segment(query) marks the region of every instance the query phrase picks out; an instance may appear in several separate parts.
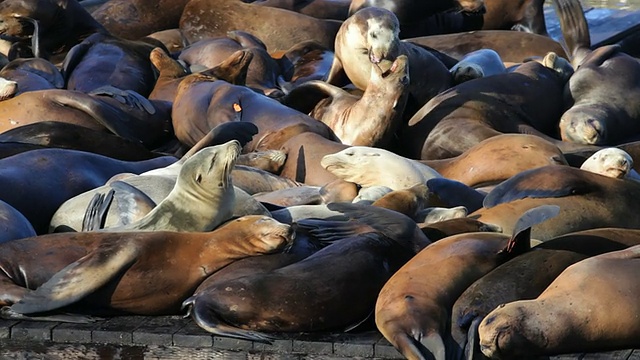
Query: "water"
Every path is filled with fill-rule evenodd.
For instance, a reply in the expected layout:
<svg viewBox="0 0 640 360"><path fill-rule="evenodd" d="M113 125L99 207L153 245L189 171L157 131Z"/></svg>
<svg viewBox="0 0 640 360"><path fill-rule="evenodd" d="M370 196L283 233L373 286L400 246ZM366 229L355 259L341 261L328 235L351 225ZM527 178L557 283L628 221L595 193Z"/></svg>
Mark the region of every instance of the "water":
<svg viewBox="0 0 640 360"><path fill-rule="evenodd" d="M587 9L590 7L595 7L616 9L621 10L640 10L640 0L582 0L583 8Z"/></svg>

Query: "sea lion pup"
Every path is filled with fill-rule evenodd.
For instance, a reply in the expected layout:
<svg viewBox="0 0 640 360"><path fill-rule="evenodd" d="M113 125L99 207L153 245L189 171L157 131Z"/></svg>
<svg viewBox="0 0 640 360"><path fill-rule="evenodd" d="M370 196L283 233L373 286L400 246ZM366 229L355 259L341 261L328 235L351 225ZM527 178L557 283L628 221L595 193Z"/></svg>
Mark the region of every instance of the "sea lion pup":
<svg viewBox="0 0 640 360"><path fill-rule="evenodd" d="M64 55L74 46L93 33L107 33L106 29L91 16L76 0L5 0L0 5L0 33L14 43L21 43L30 42L33 54L37 57L48 57L52 55Z"/></svg>
<svg viewBox="0 0 640 360"><path fill-rule="evenodd" d="M123 231L154 231L158 230L173 231L208 231L212 230L231 217L235 204L235 193L231 178L231 173L241 149L240 142L233 140L225 144L208 147L199 151L184 162L181 168L173 190L145 216L136 222L121 227L109 228L105 230L114 232ZM99 230L108 211L100 212L101 201L91 202L87 210L86 222L83 226L83 231Z"/></svg>
<svg viewBox="0 0 640 360"><path fill-rule="evenodd" d="M560 120L560 131L563 140L583 144L606 145L617 145L640 133L640 127L637 120L640 116L640 104L632 99L640 97L640 64L638 60L620 51L620 47L616 45L607 45L592 51L588 26L579 1L562 0L554 3L559 19L565 41L573 57L572 63L576 71L566 84L564 100L567 108Z"/></svg>
<svg viewBox="0 0 640 360"><path fill-rule="evenodd" d="M30 58L28 59L14 59L0 70L0 76L8 80L17 82L16 96L23 92L55 88L60 89L64 88L64 79L56 66L47 60L39 58Z"/></svg>
<svg viewBox="0 0 640 360"><path fill-rule="evenodd" d="M62 309L97 315L123 313L145 315L178 314L181 304L207 276L237 259L277 251L290 243L294 235L291 227L264 216L247 216L230 222L211 232L189 232L185 233L160 231L112 233L102 232L50 234L42 236L12 241L1 245L3 256L0 260L5 271L0 278L0 305L11 306L8 310L4 307L2 315L38 314L56 312Z"/></svg>
<svg viewBox="0 0 640 360"><path fill-rule="evenodd" d="M633 168L633 159L628 153L621 149L617 148L607 148L598 151L590 157L581 165L580 169L588 171L610 177L619 179L626 178L638 178L638 175Z"/></svg>
<svg viewBox="0 0 640 360"><path fill-rule="evenodd" d="M609 227L640 228L640 221L634 217L629 217L628 214L636 212L638 204L633 200L640 195L640 186L639 182L612 178L567 166L548 166L525 171L497 185L484 199L484 207L468 215L480 221L501 226L505 232L510 232L520 214L533 207L543 204L555 204L561 207L560 216L550 220L533 229L533 238L544 241L563 234L594 228Z"/></svg>
<svg viewBox="0 0 640 360"><path fill-rule="evenodd" d="M408 159L383 149L361 146L352 146L337 153L323 156L320 164L327 170L343 180L355 183L363 187L381 185L386 186L394 190L399 190L423 183L432 178L441 177L439 173L429 167L414 160Z"/></svg>
<svg viewBox="0 0 640 360"><path fill-rule="evenodd" d="M620 250L640 244L640 230L613 228L602 228L577 232L561 236L532 247L532 250L501 265L475 282L456 300L452 310L451 327L452 337L466 353L466 359L470 359L472 355L479 354L477 327L485 316L500 305L519 300L535 299L569 266L586 258L608 252Z"/></svg>
<svg viewBox="0 0 640 360"><path fill-rule="evenodd" d="M372 66L390 66L381 62L385 60L393 60L402 55L406 55L412 74L408 88L409 94L408 107L411 112L413 108L418 109L437 94L450 87L452 83L452 78L446 66L435 56L427 50L411 43L399 41L399 25L397 17L390 11L382 8L368 7L358 11L347 19L341 26L335 39L335 55L332 67L327 77L327 82L333 85L342 86L344 82L340 80L344 73L358 89L365 90L371 77Z"/></svg>
<svg viewBox="0 0 640 360"><path fill-rule="evenodd" d="M627 249L603 254L579 262L565 269L536 300L524 300L512 302L499 307L487 315L478 328L481 350L487 357L504 359L519 358L523 356L560 354L574 352L591 352L634 348L640 345L640 323L635 315L640 312L640 285L637 280L637 274L640 269L640 244Z"/></svg>
<svg viewBox="0 0 640 360"><path fill-rule="evenodd" d="M527 133L542 137L552 142L558 141L552 136L557 132L557 120L563 111L562 92L566 79L568 62L551 53L545 57L544 64L534 61L530 61L520 65L513 71L462 83L437 95L414 114L402 130L399 142L402 147L402 154L408 157L423 159L440 159L458 156L483 140L504 133ZM540 97L544 97L549 100L540 104Z"/></svg>
<svg viewBox="0 0 640 360"><path fill-rule="evenodd" d="M283 95L278 88L278 79L281 75L281 70L279 65L275 59L270 56L264 43L259 39L248 32L240 31L229 31L224 37L210 38L204 39L191 44L181 51L178 59L187 63L190 67L192 72L196 72L194 67L214 68L224 61L235 52L241 50L249 51L252 55L252 59L247 70L246 81L246 85L251 88L259 91L270 97L277 97Z"/></svg>
<svg viewBox="0 0 640 360"><path fill-rule="evenodd" d="M186 6L181 16L179 28L190 43L207 38L226 36L228 31L238 30L250 32L265 43L269 52L288 49L302 41L314 40L327 48L332 49L336 33L337 33L342 21L318 19L291 11L265 6L261 6L234 0L191 0ZM201 11L207 12L208 16L201 16Z"/></svg>
<svg viewBox="0 0 640 360"><path fill-rule="evenodd" d="M263 273L255 273L239 278L216 283L203 283L192 298L185 301L185 305L193 306L192 316L198 325L217 335L266 342L270 339L258 332L309 332L342 330L360 323L369 317L379 290L392 274L413 255L430 243L411 219L399 213L383 208L344 203L328 204L329 209L341 213L341 220L327 221L310 219L299 221L298 225L312 228L311 234L319 238L333 239L334 243L318 251L301 261L276 270Z"/></svg>
<svg viewBox="0 0 640 360"><path fill-rule="evenodd" d="M393 61L388 71L383 72L381 68L375 65L370 73L370 79L362 97L353 95L342 89L319 80L310 81L302 84L290 92L283 103L287 105L289 101L295 102L295 98L300 96L305 98L314 97L321 98L328 96L317 103L308 115L328 125L344 145L365 146L385 148L389 145L396 130L400 124L408 95L407 88L409 81L409 70L406 56L402 55ZM301 109L304 113L309 112Z"/></svg>
<svg viewBox="0 0 640 360"><path fill-rule="evenodd" d="M563 152L554 144L536 135L524 134L501 134L483 140L458 156L451 158L436 160L420 160L420 162L429 166L440 173L443 177L461 182L471 187L497 184L523 171L548 165L568 165Z"/></svg>
<svg viewBox="0 0 640 360"><path fill-rule="evenodd" d="M452 354L445 350L447 325L450 310L458 296L472 283L505 261L528 250L530 246L530 227L558 214L558 206L541 206L523 215L511 236L497 233L471 233L452 236L438 241L425 248L393 275L381 290L376 303L375 314L376 325L385 338L408 359L423 359L432 357L438 360L450 359Z"/></svg>

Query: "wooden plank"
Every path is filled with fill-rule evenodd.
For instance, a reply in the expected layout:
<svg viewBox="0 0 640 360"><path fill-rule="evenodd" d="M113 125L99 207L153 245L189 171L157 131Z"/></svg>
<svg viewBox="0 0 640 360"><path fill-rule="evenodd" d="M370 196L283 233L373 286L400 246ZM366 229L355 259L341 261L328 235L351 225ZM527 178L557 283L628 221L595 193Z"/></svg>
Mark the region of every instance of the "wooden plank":
<svg viewBox="0 0 640 360"><path fill-rule="evenodd" d="M52 329L59 324L58 322L36 321L23 321L11 327L11 339L22 340L37 340L44 341L51 340Z"/></svg>
<svg viewBox="0 0 640 360"><path fill-rule="evenodd" d="M145 321L141 323L139 327L134 330L132 336L132 340L134 344L147 345L162 345L169 346L173 345L173 335L182 328L191 320L185 319L181 316L159 316L157 317L148 317Z"/></svg>
<svg viewBox="0 0 640 360"><path fill-rule="evenodd" d="M146 320L146 317L140 316L118 316L101 323L92 332L92 341L96 342L122 344L126 345L134 343L132 333L140 326L142 322Z"/></svg>

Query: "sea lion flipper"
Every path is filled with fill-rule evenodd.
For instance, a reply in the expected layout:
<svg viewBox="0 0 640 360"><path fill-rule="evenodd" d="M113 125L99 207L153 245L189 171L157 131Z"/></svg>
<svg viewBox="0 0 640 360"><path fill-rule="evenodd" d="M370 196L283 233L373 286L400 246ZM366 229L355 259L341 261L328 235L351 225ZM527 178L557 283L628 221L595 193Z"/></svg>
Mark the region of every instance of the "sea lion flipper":
<svg viewBox="0 0 640 360"><path fill-rule="evenodd" d="M465 206L470 213L482 208L486 195L470 187L463 183L453 180L445 178L432 178L426 182L429 192L435 195L444 202L446 207Z"/></svg>
<svg viewBox="0 0 640 360"><path fill-rule="evenodd" d="M88 205L83 218L82 227L82 231L96 231L102 229L106 221L106 215L113 199L114 190L111 190L106 194L96 193Z"/></svg>
<svg viewBox="0 0 640 360"><path fill-rule="evenodd" d="M543 222L558 215L560 210L560 207L556 205L543 205L526 211L518 220L514 228L512 236L505 249L505 252L513 254L518 253L522 250L526 251L530 245L530 235L531 227ZM525 249L516 249L517 246L522 247Z"/></svg>
<svg viewBox="0 0 640 360"><path fill-rule="evenodd" d="M82 299L103 286L134 264L137 259L138 247L133 243L127 242L111 243L100 246L85 256L67 266L57 273L34 291L26 294L21 300L11 306L11 310L24 314L40 313L55 310L74 303Z"/></svg>
<svg viewBox="0 0 640 360"><path fill-rule="evenodd" d="M147 112L152 115L155 114L156 110L152 103L146 98L134 91L130 90L123 90L110 85L105 85L93 90L88 93L89 95L108 96L114 98L120 102Z"/></svg>
<svg viewBox="0 0 640 360"><path fill-rule="evenodd" d="M430 351L434 359L445 359L445 347L444 342L440 334L436 333L432 333L422 337L421 341L420 339L420 343Z"/></svg>
<svg viewBox="0 0 640 360"><path fill-rule="evenodd" d="M71 74L75 68L82 60L82 59L87 52L93 45L92 43L88 42L83 42L72 47L65 57L63 63L61 72L65 81L66 85Z"/></svg>
<svg viewBox="0 0 640 360"><path fill-rule="evenodd" d="M0 318L10 320L19 320L42 321L62 322L84 324L92 323L105 320L104 318L95 317L87 315L77 314L67 314L35 315L26 315L15 312L9 306L5 306L0 309Z"/></svg>
<svg viewBox="0 0 640 360"><path fill-rule="evenodd" d="M112 189L115 190L114 196L117 200L117 207L120 218L119 224L113 226L127 225L136 222L150 212L157 204L146 194L131 184L121 181L114 181L111 185Z"/></svg>
<svg viewBox="0 0 640 360"><path fill-rule="evenodd" d="M183 302L182 307L183 309L187 308L187 317L191 316L198 326L207 331L216 335L238 339L254 341L267 344L272 344L275 339L267 335L258 332L241 329L222 323L215 313L209 309L204 301L197 301L197 296L192 296Z"/></svg>
<svg viewBox="0 0 640 360"><path fill-rule="evenodd" d="M332 85L320 80L309 80L292 89L281 101L284 104L303 113L308 114L313 111L317 104L322 100L328 97L334 98L342 94L348 94L347 92L336 86Z"/></svg>
<svg viewBox="0 0 640 360"><path fill-rule="evenodd" d="M464 351L464 360L485 359L484 355L480 351L478 328L484 317L479 316L474 318L469 327L467 335L467 343L465 344Z"/></svg>
<svg viewBox="0 0 640 360"><path fill-rule="evenodd" d="M317 219L302 219L295 223L298 228L308 231L316 240L325 245L334 242L334 241L343 239L372 230L372 228L367 225L357 222L337 221Z"/></svg>

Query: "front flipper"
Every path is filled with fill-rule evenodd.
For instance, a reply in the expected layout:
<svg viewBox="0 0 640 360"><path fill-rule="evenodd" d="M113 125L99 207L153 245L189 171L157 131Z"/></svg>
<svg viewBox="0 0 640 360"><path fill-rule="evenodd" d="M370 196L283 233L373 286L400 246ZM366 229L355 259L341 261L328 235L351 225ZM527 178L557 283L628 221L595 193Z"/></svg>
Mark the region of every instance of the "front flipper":
<svg viewBox="0 0 640 360"><path fill-rule="evenodd" d="M92 323L105 320L104 318L95 317L81 314L68 314L66 313L46 315L26 315L15 312L10 307L6 306L0 309L0 318L10 320L44 321L59 322L74 323L83 324Z"/></svg>
<svg viewBox="0 0 640 360"><path fill-rule="evenodd" d="M93 251L60 271L34 291L26 294L21 300L11 306L11 310L23 314L29 314L46 312L62 308L79 301L121 275L135 263L139 251L136 244L129 242L103 244Z"/></svg>
<svg viewBox="0 0 640 360"><path fill-rule="evenodd" d="M217 316L215 313L206 307L206 302L202 301L197 301L197 296L193 296L183 302L182 309L187 308L187 313L184 318L191 316L198 326L215 335L226 337L253 341L268 344L272 344L275 339L272 337L258 332L240 329L223 323Z"/></svg>
<svg viewBox="0 0 640 360"><path fill-rule="evenodd" d="M83 218L81 231L85 232L90 231L96 231L103 228L106 220L106 216L110 207L112 200L113 200L114 190L110 190L106 195L98 193L92 198L88 205Z"/></svg>
<svg viewBox="0 0 640 360"><path fill-rule="evenodd" d="M156 110L152 103L146 98L134 91L130 90L122 90L110 85L105 85L91 91L87 95L104 96L108 96L114 98L119 102L146 112L151 115L155 114Z"/></svg>
<svg viewBox="0 0 640 360"><path fill-rule="evenodd" d="M139 220L148 214L157 204L146 194L134 186L122 181L116 181L110 184L115 191L114 197L117 199L117 207L120 217L119 224L114 226L131 224Z"/></svg>
<svg viewBox="0 0 640 360"><path fill-rule="evenodd" d="M325 81L329 84L337 86L344 86L350 83L350 81L347 76L345 72L342 64L340 60L335 56L332 65L328 73Z"/></svg>

